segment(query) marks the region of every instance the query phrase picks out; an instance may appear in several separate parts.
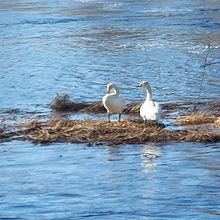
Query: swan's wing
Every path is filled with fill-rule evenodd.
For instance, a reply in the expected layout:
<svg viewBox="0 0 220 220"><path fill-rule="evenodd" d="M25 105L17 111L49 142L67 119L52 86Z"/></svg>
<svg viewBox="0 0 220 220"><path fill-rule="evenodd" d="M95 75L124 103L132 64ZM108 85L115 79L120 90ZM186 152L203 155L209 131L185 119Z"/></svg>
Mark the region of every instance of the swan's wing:
<svg viewBox="0 0 220 220"><path fill-rule="evenodd" d="M121 96L119 96L121 105L123 106L123 110L126 106L126 102L125 99Z"/></svg>
<svg viewBox="0 0 220 220"><path fill-rule="evenodd" d="M115 97L114 101L114 105L117 106L118 110L121 112L125 109L126 105L126 103L123 97L121 96L117 97Z"/></svg>
<svg viewBox="0 0 220 220"><path fill-rule="evenodd" d="M154 102L155 106L155 110L156 120L160 120L162 113L162 108L160 104L156 102Z"/></svg>
<svg viewBox="0 0 220 220"><path fill-rule="evenodd" d="M140 116L145 120L159 120L161 117L162 110L160 105L158 104L160 103L150 101L149 103L149 101L145 101L142 105L140 109Z"/></svg>
<svg viewBox="0 0 220 220"><path fill-rule="evenodd" d="M113 95L114 94L107 94L107 95L103 97L103 104L108 111L108 112L113 113L122 113L122 112L126 106L125 103L124 99L122 97Z"/></svg>

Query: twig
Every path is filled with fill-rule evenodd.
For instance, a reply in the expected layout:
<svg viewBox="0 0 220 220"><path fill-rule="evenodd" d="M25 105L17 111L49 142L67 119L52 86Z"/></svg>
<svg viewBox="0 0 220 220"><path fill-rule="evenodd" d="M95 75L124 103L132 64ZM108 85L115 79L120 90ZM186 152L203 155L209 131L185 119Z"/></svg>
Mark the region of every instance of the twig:
<svg viewBox="0 0 220 220"><path fill-rule="evenodd" d="M199 93L198 100L198 104L200 101L202 88L205 77L206 72L206 68L208 65L208 56L210 52L210 47L211 47L210 43L209 43L206 50L207 52L205 56L204 61L203 69L202 78L200 84Z"/></svg>

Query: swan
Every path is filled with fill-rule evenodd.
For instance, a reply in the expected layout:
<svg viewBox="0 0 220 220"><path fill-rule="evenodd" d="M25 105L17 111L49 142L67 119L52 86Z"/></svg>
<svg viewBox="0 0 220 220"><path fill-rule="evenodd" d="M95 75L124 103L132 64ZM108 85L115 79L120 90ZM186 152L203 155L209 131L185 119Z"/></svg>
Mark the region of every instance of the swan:
<svg viewBox="0 0 220 220"><path fill-rule="evenodd" d="M108 122L110 122L110 118L111 114L119 114L119 118L118 121L120 121L122 112L126 106L125 101L121 95L120 97L120 92L118 87L114 84L113 83L109 83L107 86L107 93L102 99L103 104L106 110L107 110L108 116Z"/></svg>
<svg viewBox="0 0 220 220"><path fill-rule="evenodd" d="M151 87L149 83L145 81L143 81L136 87L141 87L146 89L147 93L146 99L143 103L140 108L140 115L143 119L146 125L147 121L154 121L158 122L160 120L162 112L162 109L159 103L153 101L152 96L152 92Z"/></svg>

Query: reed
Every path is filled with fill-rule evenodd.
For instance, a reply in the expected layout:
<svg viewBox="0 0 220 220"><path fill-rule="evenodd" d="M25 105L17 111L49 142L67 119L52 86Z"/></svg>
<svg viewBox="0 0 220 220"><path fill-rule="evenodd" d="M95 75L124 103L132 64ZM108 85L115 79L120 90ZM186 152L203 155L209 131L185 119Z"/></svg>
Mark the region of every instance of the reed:
<svg viewBox="0 0 220 220"><path fill-rule="evenodd" d="M220 117L219 117L215 120L214 125L216 128L220 128Z"/></svg>
<svg viewBox="0 0 220 220"><path fill-rule="evenodd" d="M178 116L176 120L177 124L182 125L197 125L210 123L214 123L216 119L216 116L210 114L202 113L192 113L194 114L184 115Z"/></svg>
<svg viewBox="0 0 220 220"><path fill-rule="evenodd" d="M214 132L199 132L195 130L183 130L173 131L165 130L163 126L156 124L152 124L145 126L142 121L136 120L138 121L125 120L121 122L114 122L110 123L101 121L84 121L62 120L51 120L44 122L39 122L35 121L31 122L21 125L22 128L20 132L26 140L29 140L35 143L69 142L76 143L87 143L88 145L97 144L119 145L120 144L145 144L151 142L215 142L220 141L220 133Z"/></svg>
<svg viewBox="0 0 220 220"><path fill-rule="evenodd" d="M201 79L199 89L198 103L200 102L201 96L202 87L203 85L206 73L206 68L208 64L208 58L210 51L211 46L209 42L206 50L206 53L204 58L204 62L202 66L203 68L202 76Z"/></svg>
<svg viewBox="0 0 220 220"><path fill-rule="evenodd" d="M215 142L220 141L220 133L208 131L199 131L196 127L192 127L191 125L197 125L210 123L218 127L220 126L220 117L219 113L220 107L220 102L211 102L199 103L198 107L201 111L196 113L190 114L190 109L195 105L191 102L185 103L172 103L162 104L163 111L165 118L169 117L173 119L173 115L180 112L180 111L184 113L176 118L176 123L187 126L184 130L167 130L163 125L151 123L145 126L142 120L132 120L132 115L139 115L140 102L128 104L123 114L128 114L127 119L120 122L114 122L109 123L104 121L90 120L83 120L79 121L75 120L64 120L52 119L43 122L39 121L35 121L19 123L15 126L16 131L2 135L3 140L17 140L15 139L29 140L35 143L69 142L76 143L85 143L89 145L96 144L106 144L110 145L129 144L145 144L151 142ZM106 111L101 102L97 103L75 103L70 100L68 96L62 95L58 95L55 99L51 107L55 111L84 112L93 113L105 113ZM191 127L187 128L188 124Z"/></svg>

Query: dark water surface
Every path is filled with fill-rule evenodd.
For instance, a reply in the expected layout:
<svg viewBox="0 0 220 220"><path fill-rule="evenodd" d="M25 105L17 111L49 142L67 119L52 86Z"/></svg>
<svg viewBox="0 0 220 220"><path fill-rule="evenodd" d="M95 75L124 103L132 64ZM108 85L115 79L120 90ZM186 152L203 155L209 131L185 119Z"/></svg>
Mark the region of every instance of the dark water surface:
<svg viewBox="0 0 220 220"><path fill-rule="evenodd" d="M143 80L149 80L152 85L155 99L161 102L174 102L197 101L203 72L204 57L207 53L207 45L211 44L200 100L219 100L220 94L220 0L190 0L186 1L174 0L137 1L125 0L114 1L100 0L49 0L20 0L6 1L0 0L0 119L15 123L18 119L47 117L49 111L48 104L57 93L69 93L72 99L78 101L100 101L105 91L105 85L110 82L116 82L121 88L123 94L127 101L135 101L144 99L144 91L136 89L136 85ZM54 144L47 146L38 146L25 142L0 143L0 219L157 219L220 219L220 144L173 144L157 146L149 145L144 146L96 147L88 148L83 145L69 144Z"/></svg>

